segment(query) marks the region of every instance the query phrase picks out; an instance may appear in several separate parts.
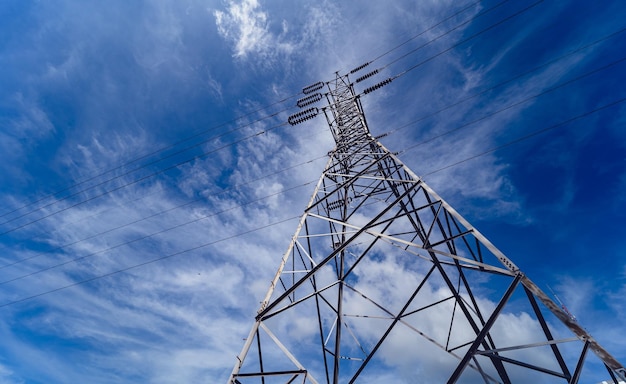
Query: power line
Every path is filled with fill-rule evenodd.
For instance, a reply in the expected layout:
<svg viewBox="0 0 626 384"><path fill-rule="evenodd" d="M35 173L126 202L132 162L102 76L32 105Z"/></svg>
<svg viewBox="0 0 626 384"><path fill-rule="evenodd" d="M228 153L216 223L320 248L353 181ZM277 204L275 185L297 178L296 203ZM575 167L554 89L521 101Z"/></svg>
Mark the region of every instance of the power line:
<svg viewBox="0 0 626 384"><path fill-rule="evenodd" d="M127 187L149 179L185 164L205 157L220 150L227 148L268 132L288 124L282 123L242 138L230 143L195 156L191 158L166 167L127 183L105 191L63 208L7 230L0 232L0 236L13 232L70 209ZM115 179L119 179L127 174L122 174L106 182ZM86 191L81 191L70 195L74 196ZM53 202L43 207L47 207L55 203Z"/></svg>
<svg viewBox="0 0 626 384"><path fill-rule="evenodd" d="M185 152L191 149L196 148L210 141L216 140L226 135L240 130L248 126L250 126L268 118L273 117L279 113L289 109L284 110L271 115L265 116L254 121L241 126L233 130L221 134L204 141L200 142L158 159L142 165L138 167L95 184L66 196L60 199L39 207L33 210L10 219L0 224L1 225L7 224L38 211L51 206L57 203L98 187L117 179L124 177L155 164ZM79 183L74 186L82 185L84 183ZM119 169L119 167L114 169ZM0 233L1 235L5 233Z"/></svg>
<svg viewBox="0 0 626 384"><path fill-rule="evenodd" d="M552 91L557 88L561 87L574 81L578 80L583 77L596 72L602 69L604 69L610 66L622 61L626 58L624 58L612 63L605 66L589 73L587 73L577 78L571 80L567 82L556 86L546 91L517 103L511 106L506 107L506 109L510 108L521 103L529 100L530 99L546 93L547 92ZM574 51L575 52L588 47L591 45L610 37L613 36L618 33L620 33L625 29L622 29L610 35L605 38L598 40L596 42L589 44ZM492 89L495 87L500 86L505 83L512 81L510 80L505 81L507 82L501 83L491 88ZM552 62L558 60L567 55L565 55L557 59L549 61ZM547 63L543 65L532 70L531 71L533 71L543 66L547 65ZM410 150L413 148L408 148L401 152L405 152ZM530 71L528 71L523 74L523 75L528 73ZM475 121L473 122L467 124L470 124L475 123ZM519 75L514 78L516 78L522 75ZM495 112L501 112L502 110ZM458 128L454 130L458 130L460 128ZM7 266L3 266L2 268L6 267ZM116 229L110 229L112 230L110 231L114 230ZM483 119L485 118L487 117L483 117ZM466 100L465 98L463 101ZM454 104L455 105L459 103ZM490 115L491 116L494 114Z"/></svg>
<svg viewBox="0 0 626 384"><path fill-rule="evenodd" d="M483 156L526 140L576 121L598 112L612 107L622 103L626 102L626 98L620 98L609 103L593 109L542 129L537 130L513 140L507 142L501 145L489 149L467 158L429 172L422 176L425 177L442 171Z"/></svg>
<svg viewBox="0 0 626 384"><path fill-rule="evenodd" d="M194 160L197 156L190 159L165 168L161 170L140 178L134 181L112 189L103 193L96 195L74 204L38 218L4 231L0 232L0 236L10 233L28 226L61 212L103 196L111 192L116 191L125 187L147 179L171 169ZM111 181L119 179L147 166L163 160L159 159L140 167L111 178L90 187L64 197L60 200L65 200L97 187L105 184ZM27 213L15 217L1 224L6 224L33 213L58 203L58 201L54 201ZM532 8L532 5L521 11L518 11L514 16ZM489 9L491 10L509 0L506 0ZM495 24L498 25L511 18L509 17ZM232 143L228 146L237 144L240 140ZM403 76L403 72L395 77ZM273 116L276 114L264 117L262 119ZM544 0L539 0L535 5L539 3ZM493 27L493 25L486 29L487 30ZM173 156L172 154L163 159ZM181 151L174 153L178 155ZM206 153L199 156L204 157ZM216 151L226 146L216 149ZM448 51L453 49L449 47ZM257 122L262 120L258 118ZM193 146L194 148L200 144ZM253 124L251 123L244 126ZM477 33L474 37L478 35Z"/></svg>
<svg viewBox="0 0 626 384"><path fill-rule="evenodd" d="M244 207L251 204L256 203L261 201L311 184L314 181L310 181L299 185L287 188L277 192L243 203L237 204L229 208L207 215L199 216L192 220L170 227L130 240L117 244L113 246L72 259L44 268L7 280L0 281L0 285L6 284L50 270L94 256L100 254L128 245L174 230L213 217L220 215L238 208Z"/></svg>
<svg viewBox="0 0 626 384"><path fill-rule="evenodd" d="M435 54L402 71L382 82L365 90L362 94L366 94L389 83L394 80L405 75L411 71L464 44L497 27L529 11L543 2L545 0L539 0L531 4L500 20L456 43L446 49ZM472 21L480 15L480 14L472 18L441 34L418 47L408 52L367 75L363 78L366 78L386 68L404 58L416 52L464 25ZM490 11L502 5L502 1L486 11Z"/></svg>
<svg viewBox="0 0 626 384"><path fill-rule="evenodd" d="M573 117L561 122L521 137L462 160L448 165L427 173L424 177L455 166L498 150L526 140L530 138L562 126L618 104L626 101L626 98L622 98L582 114ZM294 187L242 204L227 209L210 215L205 216L189 222L183 223L173 227L136 239L87 255L74 259L6 281L0 282L0 284L5 284L30 276L40 273L101 253L162 233L210 217L215 216L230 210L259 201L263 199L283 193L289 190L301 187L311 183L313 181ZM192 247L191 249L143 263L128 267L134 268L182 253L197 249ZM1 307L43 295L43 293L0 306ZM49 293L62 289L77 285L78 283L46 292ZM92 278L79 282L82 283L95 280L97 278ZM112 274L107 274L96 277L98 278L106 277ZM400 153L406 153L409 149L405 149Z"/></svg>
<svg viewBox="0 0 626 384"><path fill-rule="evenodd" d="M537 6L545 0L539 0L525 7L489 26L475 33L446 49L416 64L404 71L398 74L393 78L398 78L415 69L436 58L469 41L470 41L486 32L511 20L523 14Z"/></svg>
<svg viewBox="0 0 626 384"><path fill-rule="evenodd" d="M229 125L260 111L267 109L275 105L283 103L298 96L299 92L284 98L228 121L209 128L170 144L135 158L115 167L102 171L96 171L96 175L89 177L69 186L46 195L31 202L7 212L0 214L0 218L4 217L28 207L32 206L49 198L53 197L106 175L122 169L130 165L202 136L218 128ZM476 1L461 9L407 40L373 59L370 63L375 61L398 49L409 42L421 36L480 3L480 1ZM269 115L263 116L255 121L212 137L192 146L163 158L151 162L133 170L141 169L189 149L191 149L209 141L215 140L226 135L239 131L244 127L267 118L275 116L279 113L287 111L292 108L287 108ZM0 224L3 225L43 208L43 206L25 214L13 218ZM510 0L504 0L496 6L498 6Z"/></svg>
<svg viewBox="0 0 626 384"><path fill-rule="evenodd" d="M46 295L73 287L128 271L134 269L142 267L160 261L185 254L197 250L226 241L230 240L252 233L274 226L299 218L299 216L293 216L266 225L238 233L234 235L223 238L206 243L184 250L173 253L124 268L101 275L99 275L40 293L19 299L8 302L0 305L1 308L37 298Z"/></svg>
<svg viewBox="0 0 626 384"><path fill-rule="evenodd" d="M72 287L80 285L127 271L133 269L139 268L153 263L213 245L217 243L232 239L276 225L298 218L299 216L294 216L260 227L249 230L224 238L219 239L180 251L156 258L105 274L99 275L57 288L19 299L2 304L0 304L0 308L5 307L36 298ZM493 152L524 141L549 131L568 124L574 121L579 120L598 112L612 107L621 103L626 102L626 98L621 98L606 104L547 127L535 131L510 141L454 163L449 164L427 173L422 178L442 171ZM314 181L311 181L304 184L309 184Z"/></svg>
<svg viewBox="0 0 626 384"><path fill-rule="evenodd" d="M238 117L230 121L211 127L193 135L148 153L135 158L122 164L103 171L96 171L96 175L88 177L87 178L62 189L46 195L36 200L5 213L0 214L0 218L7 216L13 213L36 204L46 199L57 195L67 191L108 174L124 168L130 165L172 148L206 134L218 128L223 127L245 118L253 114L278 104L280 104L299 95L295 94L260 108ZM224 132L205 140L202 143L218 139L224 136L238 131L245 127L288 110L293 108L287 108L269 115L264 116L252 122L229 131ZM189 148L197 147L196 145Z"/></svg>
<svg viewBox="0 0 626 384"><path fill-rule="evenodd" d="M389 135L436 115L460 104L488 93L496 89L513 81L521 78L539 70L575 54L581 52L618 35L626 31L626 26L618 30L568 52L554 59L549 60L546 62L529 70L523 72L486 89L468 96L451 104L449 104L433 112L407 123L402 126L388 132L384 135ZM442 136L447 134L447 132L440 135ZM438 136L431 139L438 138Z"/></svg>
<svg viewBox="0 0 626 384"><path fill-rule="evenodd" d="M195 199L161 211L160 211L148 216L117 226L87 237L56 247L45 252L40 252L34 255L0 266L0 269L7 268L45 255L51 252L55 252L80 243L84 241L95 239L101 236L130 226L172 211L185 207L204 199ZM324 155L313 159L286 167L274 172L260 176L254 179L249 180L243 183L235 184L217 193L210 195L214 197L221 195L234 189L242 187L259 181L266 178L277 175L284 172L316 161L327 157ZM6 282L0 282L0 284L4 284ZM239 207L243 205L238 205L235 207ZM224 213L222 212L218 212L217 214ZM274 196L274 194L266 197ZM302 185L307 185L307 183ZM186 224L191 222L186 222Z"/></svg>
<svg viewBox="0 0 626 384"><path fill-rule="evenodd" d="M463 99L447 106L431 114L418 119L399 128L386 132L385 136L395 133L409 125L441 112L470 99L478 96L512 81L564 58L582 50L590 47L608 39L626 30L626 28L622 28L608 35L573 50L555 59L549 61L528 71L526 71L507 80L493 86L488 89ZM485 119L552 91L572 83L592 74L616 64L626 59L626 57L594 70L583 74L566 82L554 86L544 91L484 116L474 121L468 122L463 125L415 144L414 145L404 149L404 152L411 150L418 146L457 131L477 122ZM99 236L159 215L172 210L183 207L199 200L197 199L167 210L156 213L147 217L142 218L118 227L113 228L86 238L72 242L48 251L52 252L83 241L95 238ZM36 255L10 263L0 267L1 269L44 255L41 253ZM266 176L268 177L280 172L323 158L318 156L318 158L286 168ZM244 185L265 178L266 175L243 184ZM226 192L229 188L218 193L218 194Z"/></svg>
<svg viewBox="0 0 626 384"><path fill-rule="evenodd" d="M468 19L430 40L393 60L383 66L381 70L388 67L406 57L420 50L466 25L491 12L494 11L509 1L510 0L504 0L500 2ZM531 8L537 5L544 0L540 0L525 9L521 10L520 13L522 13ZM420 36L418 35L410 40ZM506 18L503 22L508 21ZM500 24L495 24L494 27ZM511 16L515 17L516 15Z"/></svg>
<svg viewBox="0 0 626 384"><path fill-rule="evenodd" d="M438 27L444 23L456 17L470 9L481 3L481 1L477 1L470 3L449 16L448 16L440 21L417 34L412 36L408 39L403 42L384 52L380 54L364 64L365 67L375 62L385 56L389 54L418 38ZM510 0L505 0L500 3L496 6L502 5Z"/></svg>
<svg viewBox="0 0 626 384"><path fill-rule="evenodd" d="M408 151L418 146L463 128L469 125L485 119L503 111L511 108L522 103L568 84L569 84L591 74L615 64L617 62L623 61L625 59L622 59L605 66L601 68L587 73L569 81L558 85L547 90L501 109L472 122L467 123L462 126L446 132L428 140L423 141L405 149L404 152ZM156 216L163 213L188 205L195 201L192 201L167 210L149 216L124 225L116 228L113 228L95 235L56 248L55 250L63 248L80 242L81 241L88 240L113 231L133 224ZM41 254L33 256L0 267L0 269L23 262L24 261L32 259L41 255Z"/></svg>
<svg viewBox="0 0 626 384"><path fill-rule="evenodd" d="M375 85L364 90L359 96L365 95L381 87L390 83L394 80L403 76L415 69L447 53L465 43L474 39L496 27L501 25L529 11L543 2L545 0L539 0L486 27L464 39L437 53L398 73ZM416 52L435 41L451 32L451 30L449 30L414 49L394 60L384 65L384 66L369 73L356 80L358 82L371 77L396 62ZM478 17L478 15L453 28L453 30L458 28L463 25L468 23ZM502 4L499 4L487 10L487 12Z"/></svg>
<svg viewBox="0 0 626 384"><path fill-rule="evenodd" d="M607 69L620 63L626 61L626 56L625 56L593 70L584 73L569 80L548 88L543 91L515 102L472 121L463 124L455 128L434 136L424 141L415 144L405 149L404 151L408 151L422 145L460 130L476 123L482 121L495 115L511 109L532 100L564 87L592 75ZM396 130L389 133L390 134L397 132L399 130Z"/></svg>
<svg viewBox="0 0 626 384"><path fill-rule="evenodd" d="M170 208L157 212L153 214L133 221L122 225L120 225L81 239L55 247L44 252L38 252L37 254L0 266L0 270L9 267L43 256L51 252L54 252L79 243L83 241L90 240L98 237L132 225L184 207L203 200L208 197L215 197L221 195L230 191L253 183L298 167L326 158L326 154L303 162L297 163L270 173L256 177L245 182L231 185L229 187L202 198L194 199ZM151 195L144 195L132 201L139 201ZM111 209L108 209L87 217L88 218L101 214ZM79 221L87 219L84 217L78 220ZM322 133L317 131L316 135Z"/></svg>

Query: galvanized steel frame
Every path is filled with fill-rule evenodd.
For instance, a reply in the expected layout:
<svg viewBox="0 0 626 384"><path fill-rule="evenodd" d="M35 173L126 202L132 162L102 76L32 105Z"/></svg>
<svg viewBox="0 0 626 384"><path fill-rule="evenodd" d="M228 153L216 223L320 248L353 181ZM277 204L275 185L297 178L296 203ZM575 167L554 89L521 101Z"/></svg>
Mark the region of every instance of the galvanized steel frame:
<svg viewBox="0 0 626 384"><path fill-rule="evenodd" d="M354 383L372 365L383 366L385 361L372 363L392 332L409 332L419 336L458 362L447 383L456 383L468 367L486 383L512 383L510 367L520 367L570 383L577 383L589 349L603 361L612 380L626 379L626 370L595 339L540 289L508 258L370 134L360 100L347 76L336 75L336 79L326 84L328 107L322 108L336 144L288 248L257 314L251 331L237 360L228 382L244 384L250 382L266 383L283 376L286 383ZM359 283L359 268L377 258L396 253L410 262L419 281L399 306L391 305L365 293ZM501 320L503 311L518 290L523 290L530 313L541 330L536 342L502 346L491 327ZM428 332L413 318L435 308L449 312L446 340ZM477 291L489 276L509 281L493 309L485 308ZM506 355L510 352L543 347L549 350L553 360L551 365L543 366ZM287 330L298 317L315 313L315 343L310 336L294 337ZM417 299L427 284L449 292L449 297L431 299L430 303L417 305ZM383 322L374 340L355 325L355 320L365 318ZM555 339L546 315L561 322L575 337ZM562 353L562 345L578 341L583 346L573 362ZM354 306L352 301L358 300L361 307L369 306L369 313L348 313ZM285 362L283 369L265 368L269 361L275 366L281 352ZM452 332L461 328L470 333L462 343ZM272 324L274 331L267 323L283 317L287 320ZM303 352L305 341L314 346ZM290 337L300 340L295 345ZM269 344L274 352L268 352Z"/></svg>

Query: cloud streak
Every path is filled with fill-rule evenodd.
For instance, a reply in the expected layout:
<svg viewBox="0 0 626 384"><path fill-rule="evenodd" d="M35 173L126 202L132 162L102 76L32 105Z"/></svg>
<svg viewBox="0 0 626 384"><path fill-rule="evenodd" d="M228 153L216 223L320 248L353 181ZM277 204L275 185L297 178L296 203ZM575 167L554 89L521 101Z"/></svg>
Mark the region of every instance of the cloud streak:
<svg viewBox="0 0 626 384"><path fill-rule="evenodd" d="M218 30L221 36L234 44L234 56L238 58L245 58L250 55L257 55L263 58L271 58L280 53L285 54L289 54L293 48L286 40L285 36L288 31L284 22L282 34L276 35L270 32L268 17L268 13L262 10L261 6L258 0L245 0L240 2L233 1L229 1L225 12L218 10L213 12Z"/></svg>
<svg viewBox="0 0 626 384"><path fill-rule="evenodd" d="M0 382L225 382L296 224L292 221L259 230L267 224L301 214L332 144L323 116L294 128L283 123L294 110L295 98L258 112L251 112L297 92L311 82L330 79L336 70L348 71L422 30L462 6L451 2L364 3L227 1L209 6L200 1L87 5L70 2L15 11L28 26L7 35L10 49L1 48L1 86L0 175L5 212L91 177L85 188L111 176L120 178L63 200L71 191L44 200L51 205L31 215L31 219L59 212L0 239L2 265L31 257L28 261L0 270L2 282L79 258L85 258L3 285L0 305L180 252L177 256L0 309L2 340ZM537 31L564 9L554 6L530 23L499 30L505 42L496 46L495 35L459 48L362 99L373 135L383 133L489 87L529 67L515 66L523 54L534 57L529 46L566 53L586 30L568 38L538 39ZM578 160L590 134L573 129L563 136L572 135L571 153L563 151L564 137L553 138L553 145L536 154L498 152L426 177L431 185L472 220L485 223L503 242L513 237L500 226L531 239L546 231L539 223L575 208L589 217L576 198L577 191L561 205L528 206L534 179L549 164L561 167ZM550 105L586 106L588 83L579 83L542 100L538 99L406 153L402 158L418 175L464 159L534 128L569 114ZM599 47L555 64L383 139L391 150L396 152L543 90L603 59L608 52ZM385 363L399 369L407 383L417 375L439 381L437 369L449 366L435 355L397 356L407 341L398 333L386 352ZM401 291L416 277L390 256L373 264L361 278L364 291L378 299L394 291L378 279L386 273L397 272L394 288ZM486 25L475 22L385 70L372 84L416 63ZM555 255L556 263L566 263L568 251L527 247L533 240L507 246L525 265L536 265L538 251ZM614 299L591 315L614 332L624 327L607 319L623 307L619 294L624 287L609 285ZM506 319L526 338L534 329L522 312L511 312ZM563 295L578 314L589 310L601 295L584 299ZM378 66L428 41L435 31L381 59ZM578 271L563 274L563 291L574 290ZM119 165L163 147L164 151L124 167ZM197 146L160 162L148 163L187 146ZM566 174L571 190L579 186L572 168ZM533 175L519 179L519 163L528 166ZM389 373L375 372L369 381L387 381ZM132 184L87 202L81 201L128 183ZM435 330L439 318L435 312L426 323ZM445 295L441 287L427 287L430 295ZM577 236L558 244L570 251ZM585 285L591 289L608 276L604 274ZM550 278L549 266L531 271ZM296 331L305 332L311 325L301 320ZM407 358L418 358L425 363L417 368ZM169 145L204 132L185 144ZM152 173L159 175L139 183L133 182ZM481 9L475 7L464 16L469 18ZM618 208L623 198L609 199ZM233 123L220 124L251 113ZM183 251L214 242L195 251ZM484 307L494 303L485 296ZM144 165L137 173L123 174Z"/></svg>

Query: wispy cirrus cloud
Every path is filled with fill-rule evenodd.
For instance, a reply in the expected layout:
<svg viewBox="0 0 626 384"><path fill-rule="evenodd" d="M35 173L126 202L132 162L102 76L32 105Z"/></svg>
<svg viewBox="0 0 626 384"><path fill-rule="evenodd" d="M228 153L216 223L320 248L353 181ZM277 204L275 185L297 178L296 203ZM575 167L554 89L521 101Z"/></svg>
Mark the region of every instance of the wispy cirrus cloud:
<svg viewBox="0 0 626 384"><path fill-rule="evenodd" d="M56 130L45 108L43 108L38 101L33 99L32 97L21 92L18 92L11 95L10 99L5 101L5 108L11 108L13 111L12 116L2 116L0 119L3 128L0 131L0 151L3 153L4 161L0 162L0 169L13 177L19 179L29 177L21 171L23 166L28 160L28 153L42 141L49 139L54 135Z"/></svg>
<svg viewBox="0 0 626 384"><path fill-rule="evenodd" d="M234 1L229 1L226 6L226 12L218 10L213 12L218 30L221 36L234 44L234 56L244 58L250 54L254 53L264 57L272 57L278 53L289 53L293 48L292 44L288 42L285 35L287 31L284 23L283 26L283 33L277 35L271 32L269 26L268 13L262 10L261 6L258 0L244 0L240 2Z"/></svg>
<svg viewBox="0 0 626 384"><path fill-rule="evenodd" d="M315 182L325 163L320 157L334 146L323 117L295 127L268 128L284 123L289 112L281 112L271 124L258 124L197 147L186 158L227 144L225 149L70 209L71 204L176 163L176 159L154 165L68 200L49 198L54 204L38 213L42 215L69 208L18 232L15 238L1 245L3 262L40 255L32 260L2 270L5 280L85 256L82 260L3 285L1 304L100 276L212 242L218 243L3 308L3 341L0 372L8 381L77 382L225 382L296 224L292 222L232 237L302 212ZM11 207L22 206L50 182L65 185L127 161L285 97L312 81L327 80L337 70L348 71L449 15L453 2L366 3L226 1L221 8L207 13L204 1L160 1L142 4L86 5L68 1L58 7L41 3L33 12L38 21L14 47L25 48L2 56L12 78L8 108L14 130L0 130L5 181L10 168L37 182L37 189L3 196ZM476 50L457 49L362 100L373 134L379 134L490 85L493 78L507 75L507 66L523 43L537 45L528 31L542 27L536 17L507 40L507 45L490 51L487 59L471 62ZM511 176L511 161L497 152L426 177L436 190L476 218L524 223L530 216L519 185ZM509 86L503 91L446 112L441 118L383 139L391 151L402 150L426 134L435 134L548 87L583 61L571 61ZM507 130L530 109L520 109L497 117L463 133L426 145L401 157L418 175L470 157L506 139ZM386 259L363 278L374 297L390 290L373 276L382 271L399 271L395 287L401 291L410 285L401 265ZM20 160L28 158L53 165L59 178L53 179L32 169L20 169ZM421 372L435 377L439 368L448 368L433 356L423 354ZM566 164L574 157L565 152L557 159L548 151L526 161ZM384 75L396 74L436 50L412 54ZM534 330L520 313L507 318L525 336ZM406 346L400 337L388 352L389 362ZM444 49L464 35L463 28L439 43ZM405 52L437 35L433 31L396 54ZM417 371L407 362L403 367L408 383ZM574 308L584 311L595 300L580 300ZM265 131L254 139L228 146L239 138ZM438 287L428 287L429 295L444 294ZM48 362L31 368L26 360ZM622 308L618 289L613 306ZM428 319L433 327L440 319L436 314ZM87 239L55 251L49 249ZM241 128L241 121L222 129Z"/></svg>

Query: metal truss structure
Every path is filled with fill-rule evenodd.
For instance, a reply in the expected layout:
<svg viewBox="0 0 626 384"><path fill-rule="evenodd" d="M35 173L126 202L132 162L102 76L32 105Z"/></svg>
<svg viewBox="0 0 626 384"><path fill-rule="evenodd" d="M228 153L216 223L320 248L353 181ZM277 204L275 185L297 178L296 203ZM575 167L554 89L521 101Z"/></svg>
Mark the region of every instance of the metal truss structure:
<svg viewBox="0 0 626 384"><path fill-rule="evenodd" d="M263 383L323 383L426 382L420 375L420 361L435 361L444 369L427 382L470 383L578 383L587 366L600 366L615 383L626 378L626 371L576 320L565 308L556 304L510 260L417 176L370 134L360 100L347 76L337 75L335 80L304 88L305 97L297 102L303 107L326 98L328 106L322 108L336 144L275 276L257 314L252 328L229 379L228 384ZM310 108L291 117L288 122L295 124L313 117L320 110ZM375 89L391 81L387 80L367 90ZM327 88L326 94L316 93L323 87Z"/></svg>

